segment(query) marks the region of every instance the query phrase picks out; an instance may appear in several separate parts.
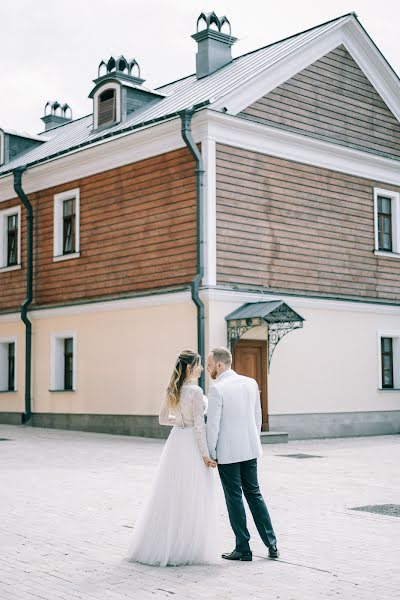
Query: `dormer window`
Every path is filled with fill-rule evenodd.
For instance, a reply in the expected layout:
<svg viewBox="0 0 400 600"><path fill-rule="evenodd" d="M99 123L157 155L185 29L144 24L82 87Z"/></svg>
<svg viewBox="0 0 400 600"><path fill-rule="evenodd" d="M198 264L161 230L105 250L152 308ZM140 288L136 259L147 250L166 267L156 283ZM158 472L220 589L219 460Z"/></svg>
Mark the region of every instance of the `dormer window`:
<svg viewBox="0 0 400 600"><path fill-rule="evenodd" d="M116 82L104 82L104 84L98 87L98 88L93 95L94 107L94 129L103 128L121 122L121 85Z"/></svg>
<svg viewBox="0 0 400 600"><path fill-rule="evenodd" d="M140 76L140 67L135 59L127 60L122 56L117 58L111 57L107 62L101 61L98 68L98 76L94 81L95 85L89 95L93 100L93 132L111 127L126 120L130 115L147 104L163 99L165 95L156 91L148 89L143 86L144 80Z"/></svg>
<svg viewBox="0 0 400 600"><path fill-rule="evenodd" d="M99 127L116 121L116 89L107 89L99 95L98 104L98 125Z"/></svg>

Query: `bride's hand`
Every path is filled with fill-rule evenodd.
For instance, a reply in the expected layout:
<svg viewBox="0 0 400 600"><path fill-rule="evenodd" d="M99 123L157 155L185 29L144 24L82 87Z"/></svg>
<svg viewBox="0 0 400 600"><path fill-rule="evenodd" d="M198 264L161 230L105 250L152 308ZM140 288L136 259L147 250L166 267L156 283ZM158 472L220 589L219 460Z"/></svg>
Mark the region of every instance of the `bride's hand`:
<svg viewBox="0 0 400 600"><path fill-rule="evenodd" d="M210 467L214 468L217 466L217 462L208 457L203 457L204 464L208 467Z"/></svg>

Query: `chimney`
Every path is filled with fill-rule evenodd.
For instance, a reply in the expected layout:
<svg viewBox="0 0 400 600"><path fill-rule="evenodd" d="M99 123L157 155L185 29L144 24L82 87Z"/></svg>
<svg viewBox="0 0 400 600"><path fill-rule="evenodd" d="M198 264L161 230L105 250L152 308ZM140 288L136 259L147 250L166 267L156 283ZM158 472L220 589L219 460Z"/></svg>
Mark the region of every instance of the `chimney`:
<svg viewBox="0 0 400 600"><path fill-rule="evenodd" d="M203 78L228 64L232 61L231 47L238 39L231 36L231 28L230 23L226 16L218 18L214 12L209 13L201 13L197 21L197 33L191 36L198 44L198 51L196 57L196 75L197 79ZM205 28L199 30L199 25L202 21L205 25ZM229 33L222 32L223 27L228 28Z"/></svg>
<svg viewBox="0 0 400 600"><path fill-rule="evenodd" d="M68 104L61 105L58 101L48 101L45 106L44 115L41 119L45 125L45 132L72 120L72 111Z"/></svg>

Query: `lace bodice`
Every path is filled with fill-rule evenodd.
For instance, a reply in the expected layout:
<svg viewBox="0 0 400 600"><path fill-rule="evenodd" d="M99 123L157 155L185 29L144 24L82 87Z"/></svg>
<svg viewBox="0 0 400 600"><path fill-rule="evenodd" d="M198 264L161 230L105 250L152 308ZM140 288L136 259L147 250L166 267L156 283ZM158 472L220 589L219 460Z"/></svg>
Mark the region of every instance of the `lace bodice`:
<svg viewBox="0 0 400 600"><path fill-rule="evenodd" d="M179 427L194 427L197 443L201 454L204 458L209 456L206 437L206 429L204 417L207 407L207 401L201 388L194 384L183 384L181 389L180 400L178 407L172 410L168 407L165 399L162 405L159 416L159 423L162 425L175 425Z"/></svg>

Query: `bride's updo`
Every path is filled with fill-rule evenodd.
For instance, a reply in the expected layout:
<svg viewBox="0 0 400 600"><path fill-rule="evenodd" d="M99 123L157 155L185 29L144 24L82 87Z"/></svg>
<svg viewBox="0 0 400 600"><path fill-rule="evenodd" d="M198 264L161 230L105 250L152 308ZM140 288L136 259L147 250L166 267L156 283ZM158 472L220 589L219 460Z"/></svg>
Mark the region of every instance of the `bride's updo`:
<svg viewBox="0 0 400 600"><path fill-rule="evenodd" d="M192 371L194 367L196 367L200 360L200 356L195 350L182 350L177 358L174 370L167 388L167 402L170 408L176 407L178 405L180 398L180 390L187 377L187 370L190 365Z"/></svg>

